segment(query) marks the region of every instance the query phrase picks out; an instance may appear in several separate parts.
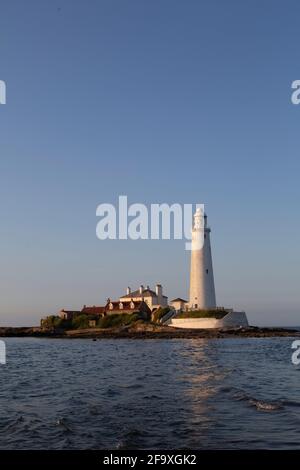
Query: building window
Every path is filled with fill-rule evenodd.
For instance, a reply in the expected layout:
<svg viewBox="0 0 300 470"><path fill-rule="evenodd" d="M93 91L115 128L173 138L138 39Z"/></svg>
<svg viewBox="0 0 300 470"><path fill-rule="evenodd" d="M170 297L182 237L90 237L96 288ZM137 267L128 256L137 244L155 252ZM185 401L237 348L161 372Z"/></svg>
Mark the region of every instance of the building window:
<svg viewBox="0 0 300 470"><path fill-rule="evenodd" d="M208 269L206 269L206 274L208 274Z"/></svg>
<svg viewBox="0 0 300 470"><path fill-rule="evenodd" d="M199 307L198 306L198 304L195 304L195 308Z"/></svg>

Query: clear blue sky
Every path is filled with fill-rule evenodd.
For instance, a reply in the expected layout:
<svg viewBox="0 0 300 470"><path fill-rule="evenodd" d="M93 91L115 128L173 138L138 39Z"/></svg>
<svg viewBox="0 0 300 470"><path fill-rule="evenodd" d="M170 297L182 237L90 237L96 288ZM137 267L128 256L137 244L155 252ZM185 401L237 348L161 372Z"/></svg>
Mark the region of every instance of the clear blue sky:
<svg viewBox="0 0 300 470"><path fill-rule="evenodd" d="M101 202L116 202L119 194L127 194L130 202L205 203L212 229L213 256L218 304L246 310L251 324L300 324L299 251L299 180L300 106L293 106L290 101L292 80L300 79L299 55L300 33L299 23L300 7L299 1L177 0L52 0L2 0L0 16L0 79L7 83L7 104L0 107L0 201L1 215L0 324L25 325L37 323L41 315L53 313L62 307L79 308L84 304L103 304L107 297L116 298L130 285L162 283L169 298L188 295L189 255L181 241L119 241L101 242L95 237L96 207Z"/></svg>

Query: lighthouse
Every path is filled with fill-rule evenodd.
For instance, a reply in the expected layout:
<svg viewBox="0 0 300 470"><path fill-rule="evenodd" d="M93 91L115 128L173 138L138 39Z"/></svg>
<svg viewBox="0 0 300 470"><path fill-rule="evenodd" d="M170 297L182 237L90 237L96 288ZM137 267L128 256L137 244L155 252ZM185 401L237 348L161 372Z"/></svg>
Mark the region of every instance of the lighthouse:
<svg viewBox="0 0 300 470"><path fill-rule="evenodd" d="M192 232L191 256L190 285L189 308L192 309L211 309L216 307L216 300L215 291L213 270L211 249L210 240L210 233L211 231L207 224L207 215L202 212L200 208L197 208L194 218Z"/></svg>
<svg viewBox="0 0 300 470"><path fill-rule="evenodd" d="M249 327L245 311L236 311L232 308L216 307L216 301L213 270L210 240L210 229L207 223L207 218L202 208L198 207L194 216L193 221L191 243L190 293L188 302L178 298L173 300L174 306L173 316L167 318L166 322L170 327L192 329L231 328ZM180 308L179 312L175 306L179 304Z"/></svg>

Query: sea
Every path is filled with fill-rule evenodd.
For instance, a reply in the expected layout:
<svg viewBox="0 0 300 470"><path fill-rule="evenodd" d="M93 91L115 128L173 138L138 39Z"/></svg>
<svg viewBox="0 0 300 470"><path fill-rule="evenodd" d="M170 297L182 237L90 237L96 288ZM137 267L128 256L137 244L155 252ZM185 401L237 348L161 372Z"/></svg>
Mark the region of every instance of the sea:
<svg viewBox="0 0 300 470"><path fill-rule="evenodd" d="M300 366L292 364L292 338L177 339L103 339L95 341L88 339L58 339L6 338L7 363L0 366L0 449L232 449L300 449Z"/></svg>

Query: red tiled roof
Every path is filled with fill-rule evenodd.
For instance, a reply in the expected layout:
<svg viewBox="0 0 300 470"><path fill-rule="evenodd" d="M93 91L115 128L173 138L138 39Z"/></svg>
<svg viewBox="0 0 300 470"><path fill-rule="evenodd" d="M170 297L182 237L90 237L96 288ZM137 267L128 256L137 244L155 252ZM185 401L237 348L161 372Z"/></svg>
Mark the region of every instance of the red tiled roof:
<svg viewBox="0 0 300 470"><path fill-rule="evenodd" d="M95 314L93 315L101 314L105 313L106 307L104 306L92 306L90 307L83 307L83 310L82 308L81 313L89 315L90 314Z"/></svg>
<svg viewBox="0 0 300 470"><path fill-rule="evenodd" d="M124 301L120 302L119 300L117 301L110 301L104 306L95 306L83 307L81 311L82 314L93 315L99 315L104 314L109 311L116 311L122 312L129 311L133 312L139 310L144 305L148 306L145 302L141 301L133 301L134 306L132 309L131 304L131 300L129 301ZM113 307L111 310L109 307L110 303L111 305L112 303ZM120 303L122 303L122 308L120 308Z"/></svg>
<svg viewBox="0 0 300 470"><path fill-rule="evenodd" d="M68 313L77 313L81 311L73 310L69 310L61 309L61 312Z"/></svg>

